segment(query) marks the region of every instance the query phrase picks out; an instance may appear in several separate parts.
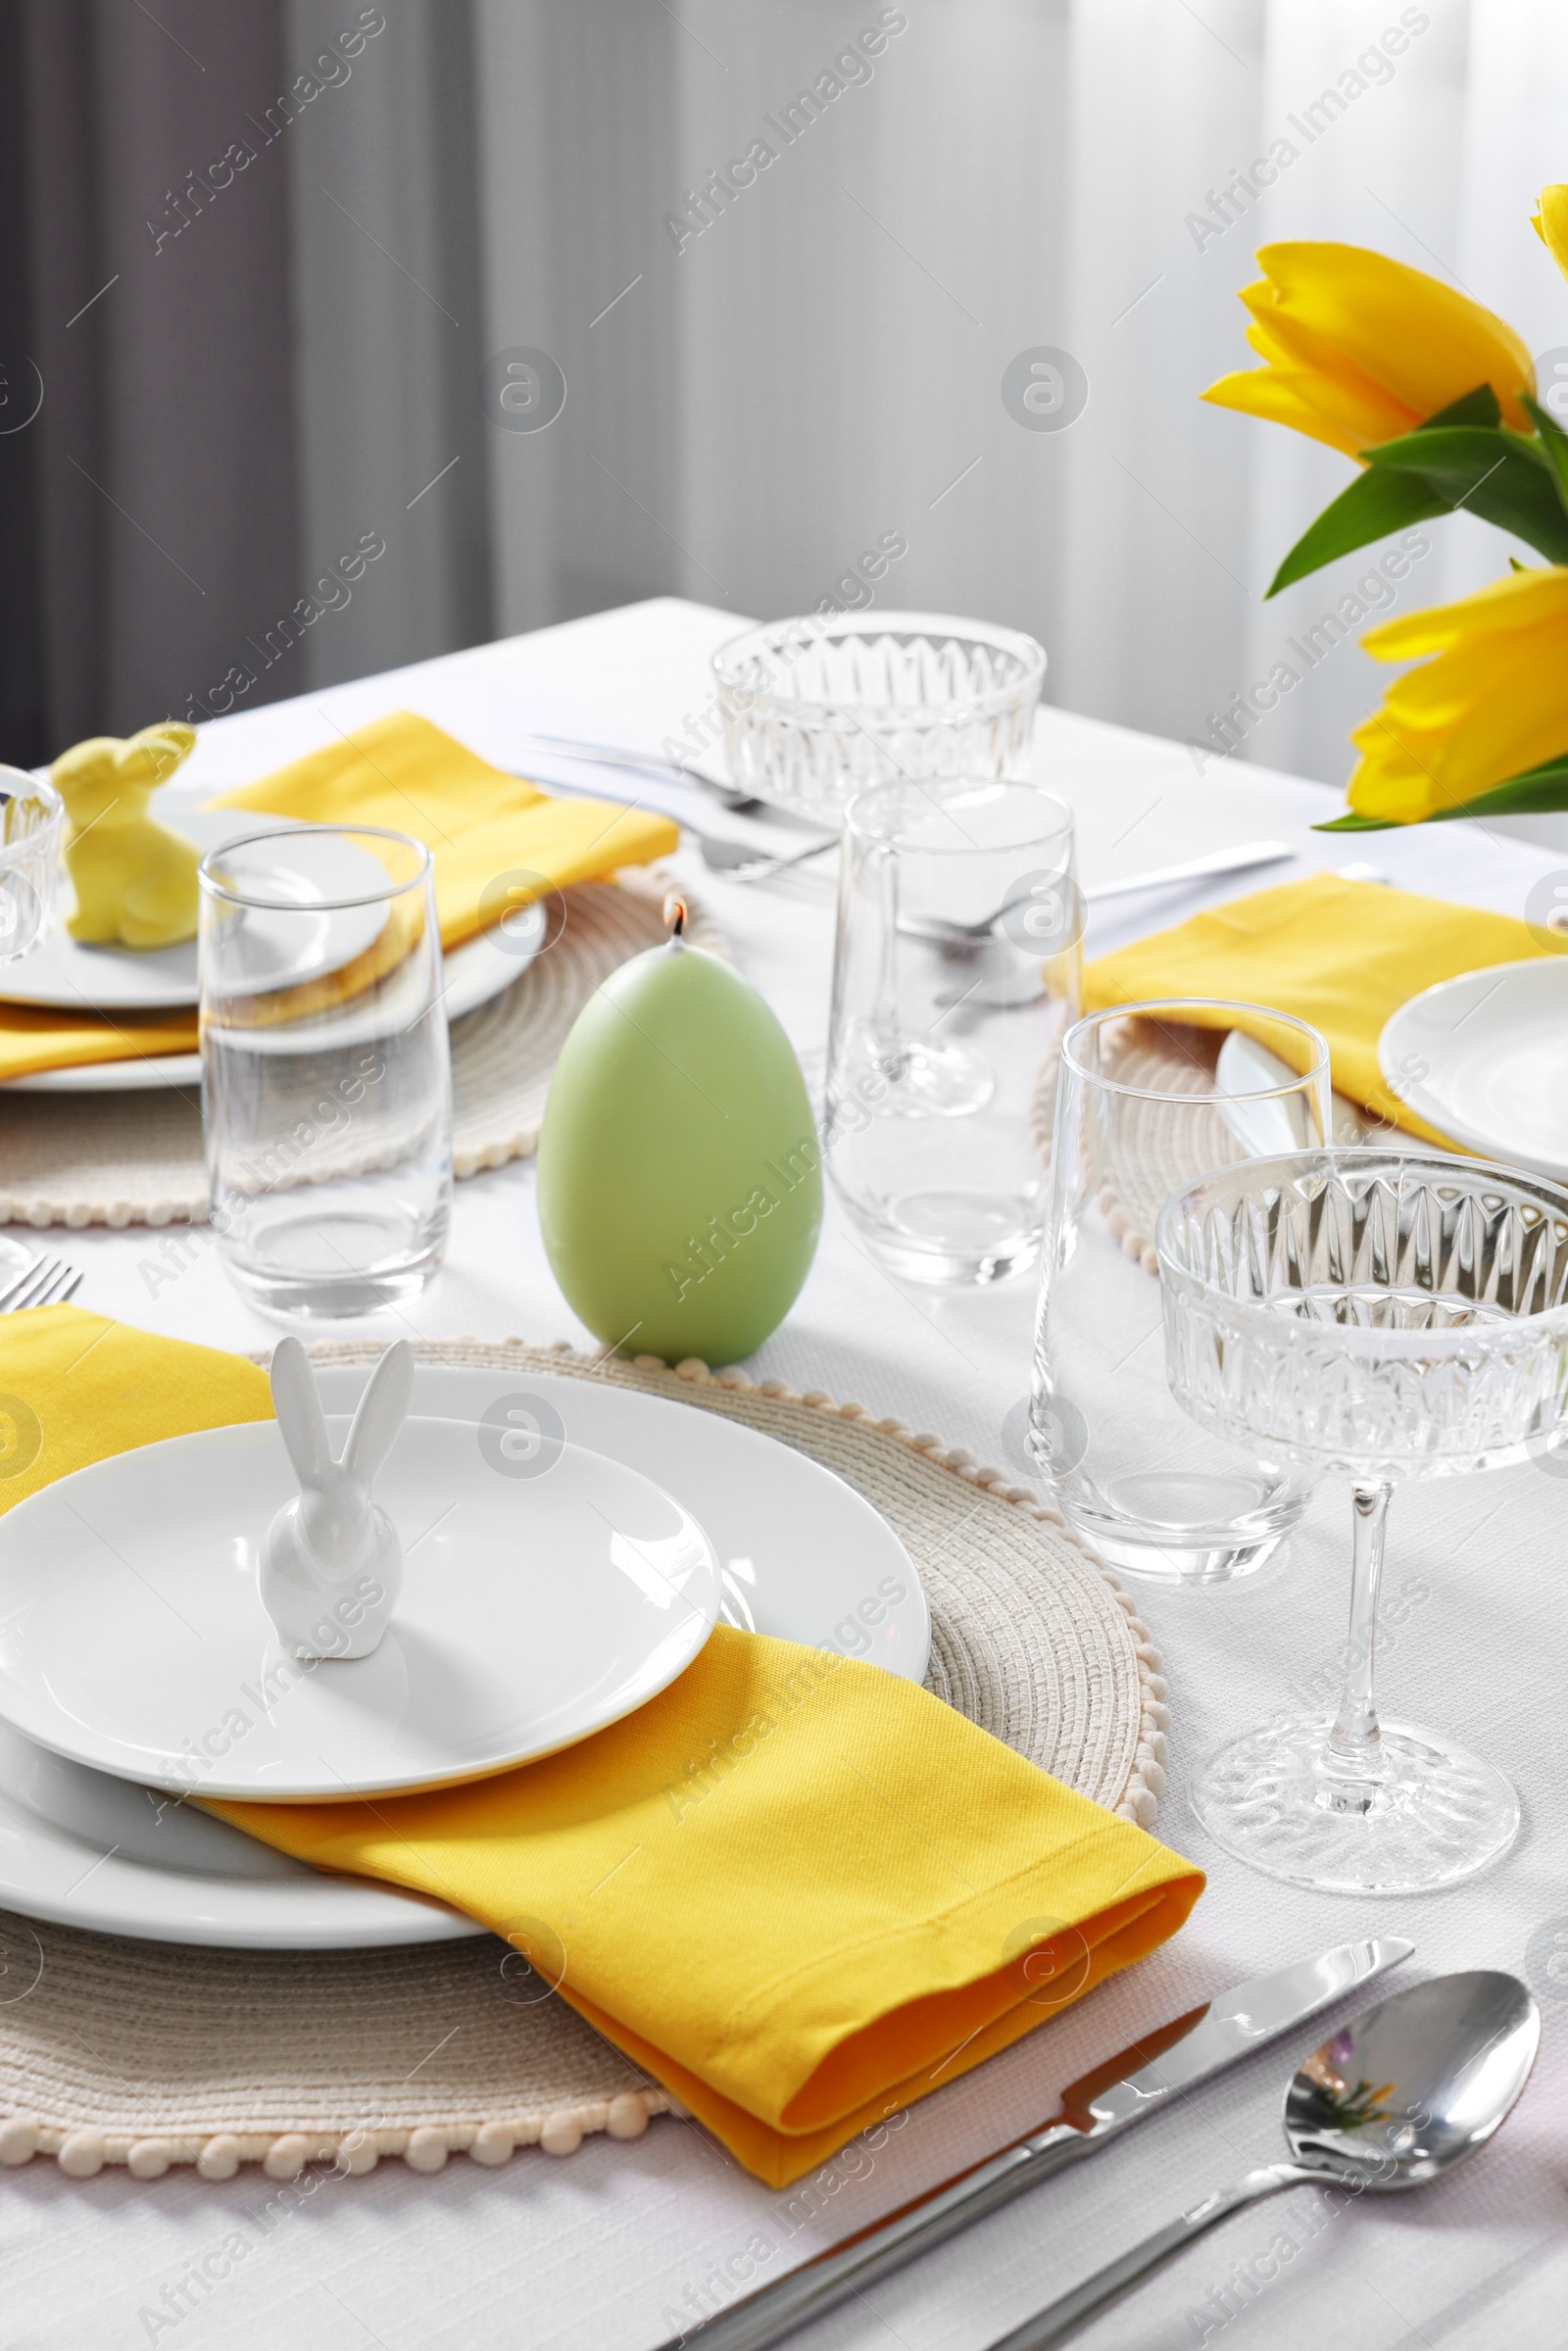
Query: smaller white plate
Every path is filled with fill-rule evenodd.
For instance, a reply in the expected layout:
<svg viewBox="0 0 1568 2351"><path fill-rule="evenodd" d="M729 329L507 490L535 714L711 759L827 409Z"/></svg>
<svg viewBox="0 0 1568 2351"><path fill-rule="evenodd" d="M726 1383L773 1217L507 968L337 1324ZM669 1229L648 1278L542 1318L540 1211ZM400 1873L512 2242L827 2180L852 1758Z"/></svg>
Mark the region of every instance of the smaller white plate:
<svg viewBox="0 0 1568 2351"><path fill-rule="evenodd" d="M95 1769L176 1792L253 1800L318 1801L452 1785L556 1752L629 1713L673 1681L707 1641L721 1603L720 1566L703 1529L667 1493L634 1469L569 1443L536 1475L492 1460L479 1430L465 1422L417 1417L407 1422L375 1490L404 1542L405 1582L391 1626L370 1657L297 1665L282 1650L257 1595L257 1551L274 1513L298 1490L274 1422L203 1431L99 1461L27 1497L0 1520L0 1716L43 1746ZM347 1422L331 1424L339 1451Z"/></svg>
<svg viewBox="0 0 1568 2351"><path fill-rule="evenodd" d="M174 1087L199 1088L201 1079L200 1053L184 1053L53 1069L0 1083L0 1093L114 1093ZM498 932L490 930L455 950L444 958L443 1001L449 1024L491 1001L518 978L537 949L538 940L502 941Z"/></svg>
<svg viewBox="0 0 1568 2351"><path fill-rule="evenodd" d="M26 955L0 967L0 1000L64 1010L148 1011L195 1008L199 999L196 938L163 950L134 951L117 946L87 947L73 939L65 927L76 902L62 859L53 925L45 939ZM371 945L386 919L382 906L372 905L320 911L312 923L303 926L293 912L281 915L271 936L264 920L253 928L260 958L249 984L257 992L297 984L341 967ZM293 820L247 810L179 809L171 824L205 853L252 835L298 829ZM384 884L385 875L365 850L340 840L330 850L331 894L347 898ZM278 873L279 895L290 895L289 875Z"/></svg>
<svg viewBox="0 0 1568 2351"><path fill-rule="evenodd" d="M1568 959L1535 958L1484 968L1435 985L1404 1004L1387 1022L1378 1041L1379 1063L1385 1083L1419 1116L1467 1150L1553 1178L1568 1178Z"/></svg>

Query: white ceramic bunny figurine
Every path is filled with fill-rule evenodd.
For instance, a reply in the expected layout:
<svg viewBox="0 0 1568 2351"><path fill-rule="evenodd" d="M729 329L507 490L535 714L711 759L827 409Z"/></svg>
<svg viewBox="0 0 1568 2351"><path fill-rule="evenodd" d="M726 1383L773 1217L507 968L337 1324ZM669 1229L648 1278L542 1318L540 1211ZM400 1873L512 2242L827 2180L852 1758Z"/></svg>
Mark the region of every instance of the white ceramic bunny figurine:
<svg viewBox="0 0 1568 2351"><path fill-rule="evenodd" d="M358 1658L371 1653L382 1638L399 1595L404 1566L401 1541L387 1513L371 1501L371 1483L393 1447L411 1401L414 1360L408 1341L395 1342L378 1359L355 1415L341 1460L335 1460L309 1358L298 1338L279 1340L271 1357L270 1384L276 1419L303 1491L277 1511L268 1531L257 1566L260 1598L288 1655L299 1658Z"/></svg>

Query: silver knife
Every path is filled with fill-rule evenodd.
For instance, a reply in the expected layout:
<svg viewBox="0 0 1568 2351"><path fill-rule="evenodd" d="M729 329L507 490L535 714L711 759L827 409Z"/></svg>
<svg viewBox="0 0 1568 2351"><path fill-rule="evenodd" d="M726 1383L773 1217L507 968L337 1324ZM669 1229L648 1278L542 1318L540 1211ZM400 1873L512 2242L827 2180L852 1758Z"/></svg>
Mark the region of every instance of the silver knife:
<svg viewBox="0 0 1568 2351"><path fill-rule="evenodd" d="M875 2226L842 2240L797 2270L659 2348L668 2351L695 2340L703 2351L763 2351L1131 2126L1410 1955L1414 1944L1401 1937L1383 1937L1348 1943L1245 1983L1146 2036L1067 2087L1060 2115L1039 2131L927 2191Z"/></svg>
<svg viewBox="0 0 1568 2351"><path fill-rule="evenodd" d="M1211 878L1286 860L1301 854L1285 842L1265 840L1210 854L1164 868L1152 869L1120 879L1084 886L1080 892L1086 904L1095 905L1113 898L1178 885L1182 882Z"/></svg>

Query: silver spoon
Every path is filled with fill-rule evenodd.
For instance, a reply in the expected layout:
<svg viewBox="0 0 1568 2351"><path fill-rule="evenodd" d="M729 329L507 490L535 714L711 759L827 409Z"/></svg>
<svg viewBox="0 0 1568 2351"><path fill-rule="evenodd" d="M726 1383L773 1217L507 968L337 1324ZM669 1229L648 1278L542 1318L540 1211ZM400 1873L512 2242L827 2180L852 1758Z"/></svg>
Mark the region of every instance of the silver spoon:
<svg viewBox="0 0 1568 2351"><path fill-rule="evenodd" d="M1208 2197L991 2346L989 2351L1042 2351L1062 2341L1123 2293L1230 2215L1254 2202L1298 2184L1327 2182L1355 2192L1396 2190L1427 2184L1460 2163L1493 2135L1516 2102L1531 2069L1540 2037L1540 2010L1522 1983L1508 1974L1476 1970L1434 1979L1388 1997L1341 2029L1305 2059L1287 2089L1283 2127L1295 2160L1262 2167Z"/></svg>
<svg viewBox="0 0 1568 2351"><path fill-rule="evenodd" d="M1265 840L1212 853L1177 864L1081 888L1078 894L1086 906L1117 898L1253 868L1293 858L1298 853L1283 841ZM955 945L977 944L987 940L1009 911L1028 905L1035 891L1026 877L989 916L975 921L958 921L927 912L902 914L898 926L905 935ZM1042 887L1061 877L1035 877Z"/></svg>

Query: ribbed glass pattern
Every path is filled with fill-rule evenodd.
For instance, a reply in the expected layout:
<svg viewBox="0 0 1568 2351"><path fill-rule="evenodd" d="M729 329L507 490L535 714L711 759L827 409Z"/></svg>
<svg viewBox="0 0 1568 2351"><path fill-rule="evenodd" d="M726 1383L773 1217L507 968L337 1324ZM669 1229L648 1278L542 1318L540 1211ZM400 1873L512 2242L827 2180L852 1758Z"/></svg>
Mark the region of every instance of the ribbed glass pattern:
<svg viewBox="0 0 1568 2351"><path fill-rule="evenodd" d="M722 651L715 663L725 715L725 740L731 775L737 786L834 822L851 795L862 785L905 777L1015 775L1025 771L1046 659L1034 641L1014 631L891 614L871 619L799 619L760 628Z"/></svg>
<svg viewBox="0 0 1568 2351"><path fill-rule="evenodd" d="M1568 1193L1544 1180L1483 1163L1416 1153L1354 1151L1244 1162L1167 1201L1157 1225L1168 1374L1177 1400L1203 1425L1264 1438L1298 1457L1375 1480L1501 1466L1543 1446L1568 1408Z"/></svg>

